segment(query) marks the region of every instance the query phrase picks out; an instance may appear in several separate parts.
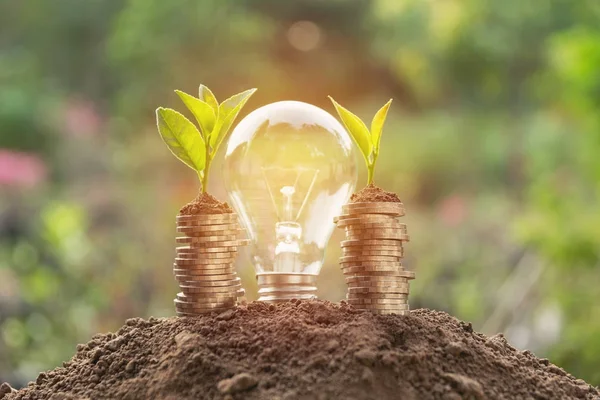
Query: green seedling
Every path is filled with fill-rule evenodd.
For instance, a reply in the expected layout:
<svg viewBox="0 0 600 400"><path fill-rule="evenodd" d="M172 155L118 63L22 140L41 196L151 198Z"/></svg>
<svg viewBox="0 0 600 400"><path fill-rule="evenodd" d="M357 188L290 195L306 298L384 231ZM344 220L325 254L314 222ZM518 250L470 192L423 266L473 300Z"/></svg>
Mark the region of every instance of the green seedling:
<svg viewBox="0 0 600 400"><path fill-rule="evenodd" d="M392 99L391 99L377 112L373 118L370 131L361 119L339 104L329 95L329 98L333 104L344 125L359 148L366 162L368 173L368 185L372 184L375 166L379 153L381 137L383 128Z"/></svg>
<svg viewBox="0 0 600 400"><path fill-rule="evenodd" d="M198 98L178 90L174 90L197 121L199 129L183 115L172 109L159 107L156 111L158 130L163 140L174 155L191 168L195 170L201 182L202 192L206 192L210 166L220 146L242 108L256 89L250 89L231 97L219 104L214 95L206 86L200 85Z"/></svg>

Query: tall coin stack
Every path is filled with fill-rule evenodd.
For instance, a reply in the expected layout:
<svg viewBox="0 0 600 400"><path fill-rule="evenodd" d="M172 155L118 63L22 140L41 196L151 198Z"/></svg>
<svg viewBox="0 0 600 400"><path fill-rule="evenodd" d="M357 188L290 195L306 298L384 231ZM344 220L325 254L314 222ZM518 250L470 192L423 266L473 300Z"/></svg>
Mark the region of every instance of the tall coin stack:
<svg viewBox="0 0 600 400"><path fill-rule="evenodd" d="M233 308L245 293L235 269L235 263L238 247L249 244L247 239L239 239L239 234L244 231L240 228L236 213L217 214L177 215L177 231L184 235L176 238L178 244L174 266L174 274L181 290L174 302L178 316L190 316Z"/></svg>
<svg viewBox="0 0 600 400"><path fill-rule="evenodd" d="M346 240L341 242L342 252L340 264L348 286L347 302L357 308L370 310L379 314L407 314L409 310L408 298L409 292L409 285L408 281L415 278L414 272L404 270L401 260L404 254L403 243L409 241L405 224L399 222L398 218L406 214L402 202L362 202L343 205L342 214L335 221L338 227L345 230Z"/></svg>

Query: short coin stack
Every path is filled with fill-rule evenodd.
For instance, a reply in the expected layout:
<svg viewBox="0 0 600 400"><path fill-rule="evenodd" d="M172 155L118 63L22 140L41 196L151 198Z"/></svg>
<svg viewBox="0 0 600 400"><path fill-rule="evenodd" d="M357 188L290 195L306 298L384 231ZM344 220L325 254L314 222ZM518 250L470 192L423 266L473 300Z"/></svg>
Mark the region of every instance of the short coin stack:
<svg viewBox="0 0 600 400"><path fill-rule="evenodd" d="M216 311L221 311L234 307L238 301L245 293L235 269L235 263L238 247L248 244L248 240L237 238L242 231L235 213L216 214L177 215L177 231L185 235L175 239L178 244L174 266L174 274L181 290L174 302L178 316L189 316Z"/></svg>
<svg viewBox="0 0 600 400"><path fill-rule="evenodd" d="M343 205L342 214L335 221L338 227L345 229L346 239L341 244L343 254L339 261L348 286L347 302L357 308L370 310L379 314L405 314L409 312L408 296L409 292L409 281L415 277L414 272L404 270L401 261L404 254L403 242L409 241L405 224L399 222L398 218L405 214L403 204L399 202L362 202Z"/></svg>

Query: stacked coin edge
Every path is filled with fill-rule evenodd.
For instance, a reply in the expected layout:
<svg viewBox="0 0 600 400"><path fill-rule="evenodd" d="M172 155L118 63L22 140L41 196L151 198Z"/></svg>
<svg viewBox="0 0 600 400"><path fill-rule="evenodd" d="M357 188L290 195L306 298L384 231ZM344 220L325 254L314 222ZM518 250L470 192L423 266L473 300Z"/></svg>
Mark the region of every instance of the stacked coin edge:
<svg viewBox="0 0 600 400"><path fill-rule="evenodd" d="M404 255L403 243L410 240L405 225L397 220L405 214L403 203L398 202L363 202L346 204L342 208L342 214L334 220L339 228L345 230L346 240L341 242L342 254L339 262L349 289L345 300L356 308L363 309L379 314L408 314L410 310L408 301L409 291L409 281L415 277L414 271L405 271L401 261Z"/></svg>
<svg viewBox="0 0 600 400"><path fill-rule="evenodd" d="M181 235L176 238L176 255L173 266L174 276L181 290L174 300L175 309L178 316L191 316L223 311L235 307L239 301L243 299L245 294L236 271L235 262L239 247L248 244L248 239L239 239L242 231L236 213L181 215L176 216L176 231Z"/></svg>

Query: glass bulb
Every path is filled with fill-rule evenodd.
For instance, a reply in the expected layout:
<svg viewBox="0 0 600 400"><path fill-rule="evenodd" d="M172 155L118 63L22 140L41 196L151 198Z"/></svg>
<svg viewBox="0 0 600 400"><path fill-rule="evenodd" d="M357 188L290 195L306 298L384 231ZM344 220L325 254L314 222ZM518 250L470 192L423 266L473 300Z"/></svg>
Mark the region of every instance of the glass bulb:
<svg viewBox="0 0 600 400"><path fill-rule="evenodd" d="M313 105L295 101L281 101L264 106L252 112L239 123L230 136L227 146L224 165L224 183L234 207L251 240L250 251L259 284L259 301L274 301L315 297L316 287L315 282L323 264L325 249L334 228L333 220L354 191L357 180L356 159L351 139L343 127L332 115Z"/></svg>

